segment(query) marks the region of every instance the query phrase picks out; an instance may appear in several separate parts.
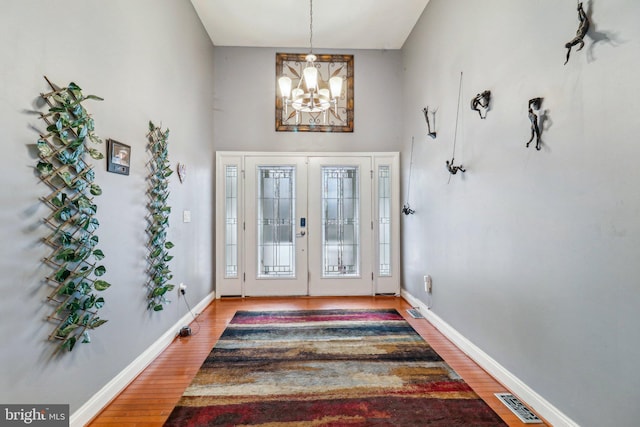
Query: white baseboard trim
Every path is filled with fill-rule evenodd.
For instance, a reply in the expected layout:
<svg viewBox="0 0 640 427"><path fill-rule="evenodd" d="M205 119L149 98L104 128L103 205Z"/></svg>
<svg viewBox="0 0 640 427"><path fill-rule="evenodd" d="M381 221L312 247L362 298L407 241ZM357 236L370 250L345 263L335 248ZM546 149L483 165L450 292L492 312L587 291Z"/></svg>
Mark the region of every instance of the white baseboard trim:
<svg viewBox="0 0 640 427"><path fill-rule="evenodd" d="M191 313L187 312L183 317L170 328L155 342L150 346L106 385L70 416L70 427L82 427L94 417L133 380L159 355L172 343L181 327L193 320ZM215 293L212 292L196 305L192 311L195 313L201 313L215 298Z"/></svg>
<svg viewBox="0 0 640 427"><path fill-rule="evenodd" d="M511 391L547 421L556 427L580 427L577 423L572 420L501 365L433 312L421 301L403 289L401 293L403 298L412 306L418 308L424 317L446 337L468 356Z"/></svg>

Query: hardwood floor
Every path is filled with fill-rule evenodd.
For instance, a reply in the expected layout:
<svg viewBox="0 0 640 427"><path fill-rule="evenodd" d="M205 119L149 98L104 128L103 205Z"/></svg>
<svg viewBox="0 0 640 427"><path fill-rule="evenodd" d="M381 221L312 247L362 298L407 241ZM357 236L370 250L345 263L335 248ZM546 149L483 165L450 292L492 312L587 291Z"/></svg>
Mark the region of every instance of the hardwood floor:
<svg viewBox="0 0 640 427"><path fill-rule="evenodd" d="M351 308L396 308L414 328L504 421L510 426L521 426L525 425L495 397L493 393L506 392L505 388L450 342L425 319L414 319L406 313L406 309L411 307L404 299L395 297L339 297L315 298L300 297L296 298L238 298L214 300L191 325L193 336L177 339L87 425L93 427L116 426L120 427L147 426L162 426L203 362L237 310L261 310Z"/></svg>

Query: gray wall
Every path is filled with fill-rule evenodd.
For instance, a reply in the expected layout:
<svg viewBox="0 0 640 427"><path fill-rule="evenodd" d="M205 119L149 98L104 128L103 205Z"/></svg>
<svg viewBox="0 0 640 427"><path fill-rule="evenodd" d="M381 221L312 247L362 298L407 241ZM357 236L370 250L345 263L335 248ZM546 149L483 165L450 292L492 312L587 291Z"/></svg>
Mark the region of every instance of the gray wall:
<svg viewBox="0 0 640 427"><path fill-rule="evenodd" d="M401 51L332 51L327 53L354 54L354 133L275 132L275 98L276 94L275 61L276 52L302 52L290 49L215 47L214 112L214 135L217 150L328 152L326 151L398 151L400 146L402 115L401 107L402 84ZM313 51L319 54L325 53L321 50Z"/></svg>
<svg viewBox="0 0 640 427"><path fill-rule="evenodd" d="M172 195L169 239L175 243L171 265L176 283L183 282L188 285L187 295L193 306L212 291L213 138L211 117L213 106L213 47L189 1L161 0L55 0L3 0L0 18L0 124L4 156L1 174L0 269L0 314L0 403L70 403L73 412L146 349L188 311L175 292L164 312L151 314L146 311L145 288L146 164L150 157L145 145L149 119L171 129L169 148L173 168L178 161L187 165L187 181L180 185L175 173L170 179ZM75 80L86 92L104 97L105 101L87 103L96 123L96 133L103 138L112 138L133 146L131 176L107 173L104 161L95 161L96 181L103 188L103 196L97 197L100 245L107 257L103 261L108 270L104 278L113 284L104 294L106 305L99 314L110 321L94 331L92 344L78 344L72 353L51 357L55 346L46 341L54 326L42 320L52 311L44 302L50 290L42 281L51 271L39 261L50 252L40 241L48 233L40 220L50 212L37 200L48 192L32 169L37 162L31 147L37 140L43 122L30 112L39 93L48 90L43 74L61 86ZM181 220L184 208L192 211L192 223L184 224Z"/></svg>
<svg viewBox="0 0 640 427"><path fill-rule="evenodd" d="M592 15L592 27L583 50L573 52L566 66L564 44L574 36L578 25L575 2L492 0L431 0L403 49L404 121L403 176L406 189L411 135L416 137L410 201L417 214L403 218L403 257L404 287L426 303L421 276L433 275L433 311L581 426L638 425L640 378L637 362L640 358L639 330L640 178L639 120L640 2L633 0L585 1L585 6ZM524 146L530 135L526 101L537 96L544 97L543 109L548 116L541 152ZM452 156L460 70L464 73L455 160L468 168L467 174L452 176L450 183L444 162ZM492 109L483 121L468 107L472 97L487 88L493 92ZM421 109L426 105L437 108L437 140L427 138Z"/></svg>

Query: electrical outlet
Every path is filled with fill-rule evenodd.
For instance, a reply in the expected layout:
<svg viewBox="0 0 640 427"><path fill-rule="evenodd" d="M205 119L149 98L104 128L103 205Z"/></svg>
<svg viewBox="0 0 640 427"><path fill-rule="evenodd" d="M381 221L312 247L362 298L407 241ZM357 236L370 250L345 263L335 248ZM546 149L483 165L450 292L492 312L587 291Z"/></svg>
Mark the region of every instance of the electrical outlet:
<svg viewBox="0 0 640 427"><path fill-rule="evenodd" d="M180 283L178 289L179 294L184 294L186 291L187 285L183 283Z"/></svg>
<svg viewBox="0 0 640 427"><path fill-rule="evenodd" d="M424 282L425 292L429 293L429 295L432 291L432 279L430 275L425 275L424 278Z"/></svg>

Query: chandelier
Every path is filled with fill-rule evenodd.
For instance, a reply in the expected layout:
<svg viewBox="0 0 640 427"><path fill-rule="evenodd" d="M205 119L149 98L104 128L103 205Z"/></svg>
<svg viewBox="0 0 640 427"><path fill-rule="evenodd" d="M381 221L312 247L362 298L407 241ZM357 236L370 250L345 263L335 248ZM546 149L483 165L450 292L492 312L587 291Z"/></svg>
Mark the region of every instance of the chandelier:
<svg viewBox="0 0 640 427"><path fill-rule="evenodd" d="M310 49L309 54L305 56L306 65L303 71L302 76L298 81L296 86L292 89L293 82L291 78L287 76L283 76L278 79L278 82L286 116L289 106L295 110L296 124L300 123L300 113L304 112L309 113L323 113L323 123L327 123L327 110L333 107L337 115L337 105L342 89L343 78L339 76L332 77L327 81L323 80L319 72L316 62L317 56L313 54L313 0L310 0L310 35L309 39Z"/></svg>

